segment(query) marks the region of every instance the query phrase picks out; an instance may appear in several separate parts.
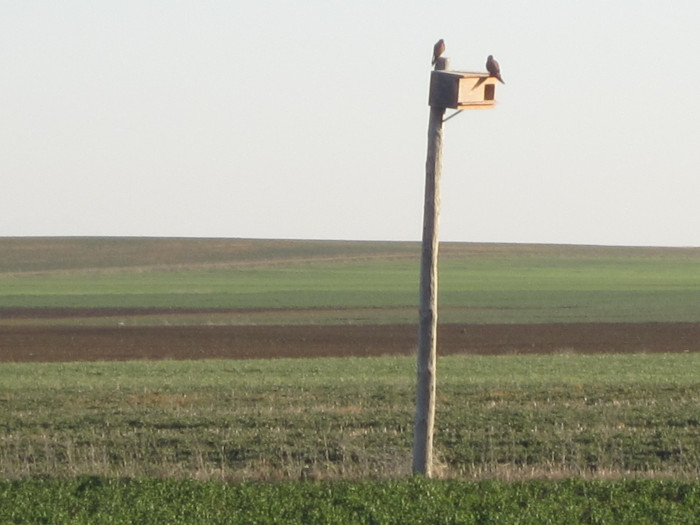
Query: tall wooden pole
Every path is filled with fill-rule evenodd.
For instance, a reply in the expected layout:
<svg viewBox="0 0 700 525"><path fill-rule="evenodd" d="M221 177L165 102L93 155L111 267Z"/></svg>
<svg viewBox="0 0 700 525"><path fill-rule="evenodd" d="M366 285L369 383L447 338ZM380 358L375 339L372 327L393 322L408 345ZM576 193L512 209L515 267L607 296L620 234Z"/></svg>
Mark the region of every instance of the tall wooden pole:
<svg viewBox="0 0 700 525"><path fill-rule="evenodd" d="M433 458L433 431L435 415L437 329L438 261L438 235L443 128L444 107L431 107L428 132L428 145L426 165L426 173L419 301L419 334L417 376L416 411L413 456L413 471L431 478ZM449 66L446 58L439 58L435 69L445 70Z"/></svg>

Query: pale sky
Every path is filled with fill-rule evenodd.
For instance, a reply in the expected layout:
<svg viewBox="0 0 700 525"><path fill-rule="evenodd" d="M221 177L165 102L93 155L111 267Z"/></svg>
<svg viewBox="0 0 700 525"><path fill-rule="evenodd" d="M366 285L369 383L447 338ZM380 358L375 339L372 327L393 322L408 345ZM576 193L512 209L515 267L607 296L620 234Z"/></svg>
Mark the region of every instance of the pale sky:
<svg viewBox="0 0 700 525"><path fill-rule="evenodd" d="M403 1L359 0L184 1L0 0L0 236L173 236L385 240L421 240L428 115L427 102L432 46L444 37L452 69L484 71L487 54L497 57L506 85L498 85L494 110L464 112L445 124L440 239L444 241L700 246L700 3L695 0L651 1Z"/></svg>

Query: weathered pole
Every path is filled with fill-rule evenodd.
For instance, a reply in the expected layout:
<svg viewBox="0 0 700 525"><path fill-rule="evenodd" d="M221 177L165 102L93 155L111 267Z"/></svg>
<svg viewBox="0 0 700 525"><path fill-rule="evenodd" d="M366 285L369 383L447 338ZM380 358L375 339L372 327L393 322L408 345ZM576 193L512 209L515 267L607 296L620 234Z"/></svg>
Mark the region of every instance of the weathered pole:
<svg viewBox="0 0 700 525"><path fill-rule="evenodd" d="M428 133L422 245L420 277L419 308L419 335L417 369L416 415L415 420L413 454L413 471L431 478L433 458L433 431L435 416L437 331L438 259L438 234L442 156L443 119L446 108L431 106ZM440 57L436 63L435 70L448 70L448 59Z"/></svg>

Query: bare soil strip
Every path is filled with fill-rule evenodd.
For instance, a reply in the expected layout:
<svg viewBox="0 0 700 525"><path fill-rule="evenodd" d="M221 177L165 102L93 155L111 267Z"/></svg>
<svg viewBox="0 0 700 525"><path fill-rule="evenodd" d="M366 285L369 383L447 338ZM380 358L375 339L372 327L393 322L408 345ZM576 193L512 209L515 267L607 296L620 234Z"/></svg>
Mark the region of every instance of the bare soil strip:
<svg viewBox="0 0 700 525"><path fill-rule="evenodd" d="M320 325L286 326L200 326L114 327L0 326L0 362L49 362L151 359L231 359L301 357L412 355L415 351L418 327L411 325ZM700 352L700 323L558 323L554 324L463 325L449 324L439 326L438 338L439 354L509 355L515 354L581 353Z"/></svg>

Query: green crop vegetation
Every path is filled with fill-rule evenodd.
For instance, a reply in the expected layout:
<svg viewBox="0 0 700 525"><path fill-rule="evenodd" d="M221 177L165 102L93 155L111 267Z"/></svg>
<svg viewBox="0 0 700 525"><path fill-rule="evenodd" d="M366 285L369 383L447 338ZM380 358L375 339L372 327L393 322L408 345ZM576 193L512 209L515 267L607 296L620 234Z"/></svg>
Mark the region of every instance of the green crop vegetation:
<svg viewBox="0 0 700 525"><path fill-rule="evenodd" d="M306 474L325 479L385 479L409 475L413 417L414 362L412 358L388 357L374 359L348 358L276 360L29 364L4 364L0 370L0 429L0 468L5 478L96 476L190 478L204 480L292 480ZM697 379L699 354L580 355L482 357L454 356L439 359L436 448L442 477L513 480L546 477L618 478L623 476L696 478L700 473L700 452L697 441L700 418L700 383Z"/></svg>
<svg viewBox="0 0 700 525"><path fill-rule="evenodd" d="M409 477L414 405L415 360L401 357L273 360L31 364L3 363L0 367L0 523L695 523L700 502L700 382L697 378L699 354L571 355L485 357L457 356L439 358L436 442L438 481ZM419 244L205 239L0 239L0 324L193 324L416 323ZM440 247L440 322L445 323L502 323L700 321L700 249L681 249L445 244ZM70 314L47 316L3 316L14 308L61 308ZM98 307L126 309L110 316L81 316L81 310Z"/></svg>
<svg viewBox="0 0 700 525"><path fill-rule="evenodd" d="M133 324L358 323L415 323L420 250L418 243L384 243L325 241L266 241L207 239L87 239L0 239L0 307L123 308L169 308L173 314L136 318ZM440 318L442 323L495 323L700 321L700 249L458 244L445 243L441 248L440 275ZM236 311L235 315L201 314L177 315L178 310L201 309ZM113 324L113 319L81 319L78 313L72 323Z"/></svg>
<svg viewBox="0 0 700 525"><path fill-rule="evenodd" d="M168 523L172 525L277 523L305 525L313 523L353 524L434 524L438 523L483 525L511 523L539 525L545 523L568 525L610 523L620 525L646 523L697 524L697 510L700 505L700 484L687 482L644 480L595 482L576 480L557 482L506 483L491 481L472 483L457 480L433 481L418 478L396 481L294 483L286 482L273 484L253 483L226 484L185 480L114 480L92 477L83 477L66 481L44 480L20 482L0 482L0 521L4 523L90 524Z"/></svg>
<svg viewBox="0 0 700 525"><path fill-rule="evenodd" d="M700 409L699 354L640 355L456 356L439 358L436 448L441 481L409 477L415 360L405 357L226 361L177 361L104 363L4 364L0 369L0 523L92 524L97 523L525 523L695 523L700 502L700 455L697 443Z"/></svg>

